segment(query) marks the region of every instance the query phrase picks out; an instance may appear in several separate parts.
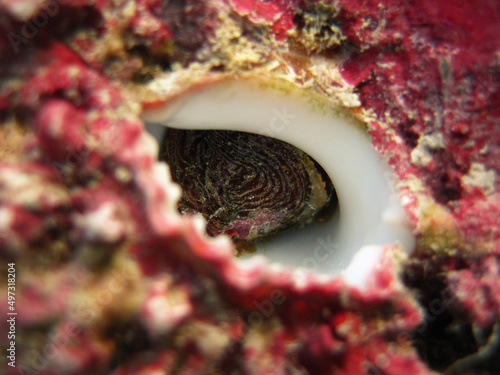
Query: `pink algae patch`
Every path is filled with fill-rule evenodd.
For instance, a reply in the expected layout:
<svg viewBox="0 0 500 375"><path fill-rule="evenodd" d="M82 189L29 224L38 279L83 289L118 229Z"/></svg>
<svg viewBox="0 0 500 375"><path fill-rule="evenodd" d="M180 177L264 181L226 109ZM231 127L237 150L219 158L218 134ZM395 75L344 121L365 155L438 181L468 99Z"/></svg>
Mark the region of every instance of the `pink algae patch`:
<svg viewBox="0 0 500 375"><path fill-rule="evenodd" d="M278 41L286 40L287 32L294 27L293 16L293 10L298 3L296 0L292 1L287 1L281 0L272 2L259 0L230 0L230 3L235 10L241 15L246 16L252 21L256 23L263 23L271 25L272 30Z"/></svg>

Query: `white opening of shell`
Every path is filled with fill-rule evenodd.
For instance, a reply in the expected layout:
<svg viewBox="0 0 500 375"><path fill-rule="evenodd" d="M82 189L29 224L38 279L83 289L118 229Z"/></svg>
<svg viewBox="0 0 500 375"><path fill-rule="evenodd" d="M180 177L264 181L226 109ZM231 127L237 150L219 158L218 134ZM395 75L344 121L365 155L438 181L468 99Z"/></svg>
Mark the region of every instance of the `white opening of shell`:
<svg viewBox="0 0 500 375"><path fill-rule="evenodd" d="M313 272L330 276L341 275L351 285L363 286L371 268L375 266L381 253L380 246L399 243L407 254L414 250L415 240L395 188L395 181L391 170L387 163L372 147L369 136L350 116L344 116L342 111L312 104L304 93L277 89L256 81L244 80L217 82L203 88L199 88L162 107L147 111L144 115L149 131L160 143L165 126L181 129L230 130L249 132L272 137L289 143L305 152L320 164L332 180L338 197L339 206L334 218L320 225L309 225L258 244L256 253L243 255L240 260L262 254L270 261L294 268L300 272Z"/></svg>

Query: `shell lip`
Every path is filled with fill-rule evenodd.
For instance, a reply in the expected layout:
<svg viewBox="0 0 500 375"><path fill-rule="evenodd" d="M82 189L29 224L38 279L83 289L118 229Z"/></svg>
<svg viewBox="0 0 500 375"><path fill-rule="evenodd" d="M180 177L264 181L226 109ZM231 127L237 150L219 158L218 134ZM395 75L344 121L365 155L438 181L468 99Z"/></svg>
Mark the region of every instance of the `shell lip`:
<svg viewBox="0 0 500 375"><path fill-rule="evenodd" d="M332 107L328 100L318 100L307 91L296 89L288 81L281 85L276 79L264 83L261 77L242 78L225 76L219 80L196 86L152 109L145 109L143 116L149 127L157 124L182 129L209 129L245 131L270 136L292 144L308 154L322 166L333 181L339 200L339 211L328 224L312 226L298 230L288 235L257 245L257 252L265 255L271 262L328 276L349 277L350 270L373 270L376 265L370 257L366 257L367 267L349 267L358 252L371 246L392 246L398 242L405 253L411 253L415 245L415 240L394 186L395 181L391 169L371 145L369 136L352 116L346 116L344 108ZM358 257L357 264L364 261Z"/></svg>

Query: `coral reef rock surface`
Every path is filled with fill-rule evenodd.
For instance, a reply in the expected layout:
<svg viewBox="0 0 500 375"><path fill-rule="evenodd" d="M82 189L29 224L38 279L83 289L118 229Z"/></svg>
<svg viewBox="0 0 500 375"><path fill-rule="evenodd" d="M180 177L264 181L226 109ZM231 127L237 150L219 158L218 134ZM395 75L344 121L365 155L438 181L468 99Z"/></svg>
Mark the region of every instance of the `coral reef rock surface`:
<svg viewBox="0 0 500 375"><path fill-rule="evenodd" d="M372 1L232 0L172 1L0 0L0 232L1 284L0 372L7 374L71 375L96 374L360 374L499 374L500 264L500 180L500 6L497 0ZM177 213L180 188L171 182L167 165L157 161L158 145L145 129L141 114L146 110L224 76L250 76L258 73L279 78L350 109L367 127L374 147L393 167L399 193L417 240L414 254L406 257L395 244L372 247L379 254L362 287L343 280L277 266L259 255L244 261L233 257L233 244L225 237L207 238L203 221Z"/></svg>

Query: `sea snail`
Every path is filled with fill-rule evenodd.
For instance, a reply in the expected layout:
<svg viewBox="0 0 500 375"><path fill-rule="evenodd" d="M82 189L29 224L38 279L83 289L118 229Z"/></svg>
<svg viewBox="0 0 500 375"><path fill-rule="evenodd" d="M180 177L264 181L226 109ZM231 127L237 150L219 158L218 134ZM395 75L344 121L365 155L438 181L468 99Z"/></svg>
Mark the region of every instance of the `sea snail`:
<svg viewBox="0 0 500 375"><path fill-rule="evenodd" d="M300 226L311 221L316 217L323 218L335 208L337 201L333 185L325 171L308 155L290 144L265 136L243 132L220 130L188 130L168 129L165 134L164 150L160 152L160 158L169 164L173 180L182 186L183 194L179 204L180 213L200 213L207 219L207 231L209 235L216 236L222 234L228 235L238 244L244 241L256 241L268 238L287 229Z"/></svg>
<svg viewBox="0 0 500 375"><path fill-rule="evenodd" d="M353 280L357 280L367 262L371 268L375 262L372 249L380 245L400 243L404 251L411 252L415 241L391 179L392 174L388 165L373 148L365 129L339 108L331 108L330 103L324 103L301 90L294 88L286 89L255 78L213 82L203 86L198 86L144 112L144 116L149 130L161 144L166 127L191 130L229 130L270 136L293 146L309 156L320 165L333 183L338 202L338 207L332 219L320 225L306 225L302 228L286 232L270 240L256 244L257 252L265 255L269 261L292 267L306 267L317 273L334 276L341 273L353 275ZM224 222L214 220L210 225L210 216L217 218L217 208L213 207L205 215L209 223L208 231L231 234L231 225L224 230ZM201 165L195 167L203 180L208 170ZM218 132L217 142L232 142ZM181 210L190 211L193 207L181 201ZM181 142L187 142L189 137L183 136ZM215 191L222 186L210 186ZM251 229L246 237L253 236ZM254 256L246 253L243 258ZM221 193L225 195L223 183ZM194 150L195 158L200 156ZM317 209L322 205L314 203ZM186 146L193 151L194 146ZM234 150L226 147L226 152ZM322 177L323 182L329 181Z"/></svg>

